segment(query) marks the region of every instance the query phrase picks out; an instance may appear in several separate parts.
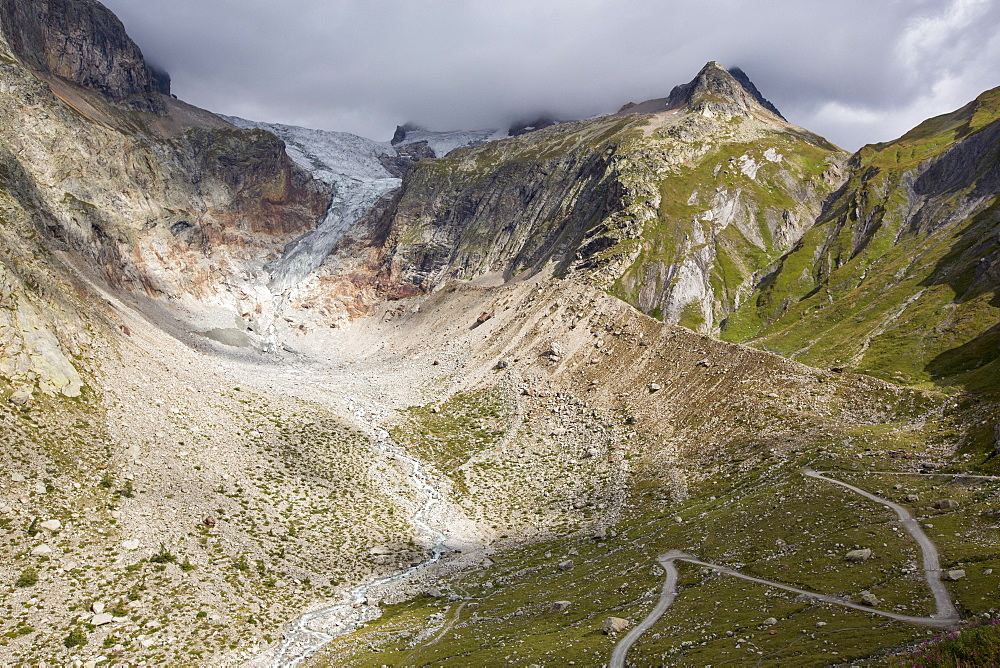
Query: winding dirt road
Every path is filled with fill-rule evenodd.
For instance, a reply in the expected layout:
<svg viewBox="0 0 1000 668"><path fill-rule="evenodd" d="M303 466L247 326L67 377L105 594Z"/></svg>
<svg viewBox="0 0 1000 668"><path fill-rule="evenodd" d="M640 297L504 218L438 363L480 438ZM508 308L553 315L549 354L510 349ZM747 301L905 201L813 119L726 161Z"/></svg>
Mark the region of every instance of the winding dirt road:
<svg viewBox="0 0 1000 668"><path fill-rule="evenodd" d="M678 560L713 569L722 573L768 586L778 588L825 602L866 612L913 624L941 628L953 627L961 619L942 580L938 551L909 510L891 501L882 498L849 484L828 477L818 472L806 469L802 471L805 476L822 480L841 486L892 509L899 516L901 524L919 545L923 554L924 573L927 584L934 596L936 611L928 617L920 617L901 615L846 601L830 596L807 591L786 585L743 574L735 570L699 560L691 555L675 550L659 556L657 560L667 572L660 597L656 607L615 646L609 664L611 668L624 668L626 655L631 646L651 627L655 624L676 598L678 573L675 564Z"/></svg>

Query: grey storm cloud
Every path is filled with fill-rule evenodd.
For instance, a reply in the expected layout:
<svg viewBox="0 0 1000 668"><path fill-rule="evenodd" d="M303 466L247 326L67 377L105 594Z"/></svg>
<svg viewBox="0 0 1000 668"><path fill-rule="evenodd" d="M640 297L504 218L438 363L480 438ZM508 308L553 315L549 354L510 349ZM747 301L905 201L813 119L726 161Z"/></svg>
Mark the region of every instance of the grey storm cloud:
<svg viewBox="0 0 1000 668"><path fill-rule="evenodd" d="M787 118L851 150L865 143L892 139L925 118L958 108L985 90L1000 85L1000 0L471 0L170 0L103 0L121 18L150 61L171 72L178 97L211 110L260 120L351 132L385 141L398 123L413 121L435 129L501 127L512 120L546 112L562 118L582 118L613 111L625 103L664 96L673 85L690 80L708 59L742 68Z"/></svg>

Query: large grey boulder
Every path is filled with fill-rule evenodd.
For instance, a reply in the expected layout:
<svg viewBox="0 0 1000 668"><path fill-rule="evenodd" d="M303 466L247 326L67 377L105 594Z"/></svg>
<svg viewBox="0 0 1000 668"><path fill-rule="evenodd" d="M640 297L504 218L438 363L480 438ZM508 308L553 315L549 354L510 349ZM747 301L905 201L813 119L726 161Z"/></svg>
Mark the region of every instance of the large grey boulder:
<svg viewBox="0 0 1000 668"><path fill-rule="evenodd" d="M850 551L845 555L845 560L855 563L863 563L872 557L872 550L868 548L864 548Z"/></svg>
<svg viewBox="0 0 1000 668"><path fill-rule="evenodd" d="M624 631L630 626L630 622L625 619L614 617L610 617L603 622L601 630L607 635L615 635Z"/></svg>
<svg viewBox="0 0 1000 668"><path fill-rule="evenodd" d="M11 404L22 406L28 404L32 397L31 393L27 391L21 390L13 393L8 400Z"/></svg>
<svg viewBox="0 0 1000 668"><path fill-rule="evenodd" d="M90 622L91 625L98 626L102 625L107 624L113 621L113 616L109 613L102 613L94 615Z"/></svg>

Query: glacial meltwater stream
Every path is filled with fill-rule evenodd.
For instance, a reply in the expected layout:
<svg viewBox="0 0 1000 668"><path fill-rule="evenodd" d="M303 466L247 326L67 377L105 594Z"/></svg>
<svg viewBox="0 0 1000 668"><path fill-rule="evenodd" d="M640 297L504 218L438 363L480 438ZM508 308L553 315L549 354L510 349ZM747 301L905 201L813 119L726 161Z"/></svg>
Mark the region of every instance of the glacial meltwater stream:
<svg viewBox="0 0 1000 668"><path fill-rule="evenodd" d="M419 532L433 541L430 557L418 564L389 576L361 584L346 592L341 602L306 614L286 625L278 648L268 651L246 664L247 668L284 668L297 666L335 638L356 630L363 624L375 619L380 615L377 607L368 603L368 593L377 587L401 580L439 561L449 551L443 546L447 536L430 524L433 511L443 500L441 493L434 485L423 464L409 455L389 438L388 433L371 424L362 412L358 411L354 414L358 422L368 427L375 435L373 448L379 456L400 461L410 468L407 477L416 484L420 504L410 520Z"/></svg>

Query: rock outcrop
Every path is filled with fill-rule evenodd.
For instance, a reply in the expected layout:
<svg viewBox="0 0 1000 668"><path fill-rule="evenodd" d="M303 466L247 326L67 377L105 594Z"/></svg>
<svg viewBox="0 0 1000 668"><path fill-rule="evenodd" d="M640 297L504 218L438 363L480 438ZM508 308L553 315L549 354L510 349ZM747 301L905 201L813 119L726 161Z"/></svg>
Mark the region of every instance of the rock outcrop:
<svg viewBox="0 0 1000 668"><path fill-rule="evenodd" d="M170 80L167 74L148 65L139 47L129 38L122 23L111 11L95 0L3 0L0 4L0 28L14 55L37 74L63 78L75 84L98 92L108 100L133 109L163 113L166 106L160 96L170 94Z"/></svg>
<svg viewBox="0 0 1000 668"><path fill-rule="evenodd" d="M266 324L271 301L265 265L282 254L286 245L312 230L329 208L331 187L316 180L289 159L283 142L267 131L237 129L216 116L169 97L167 83L148 66L114 14L92 0L56 0L30 3L11 0L0 3L0 193L6 210L0 224L4 244L0 262L0 296L6 308L0 314L4 345L0 360L0 374L25 389L36 386L45 394L79 395L86 382L73 359L86 349L89 333L79 292L65 280L65 269L51 255L52 251L72 251L65 259L95 273L114 288L191 307L193 316L209 324L254 317Z"/></svg>

